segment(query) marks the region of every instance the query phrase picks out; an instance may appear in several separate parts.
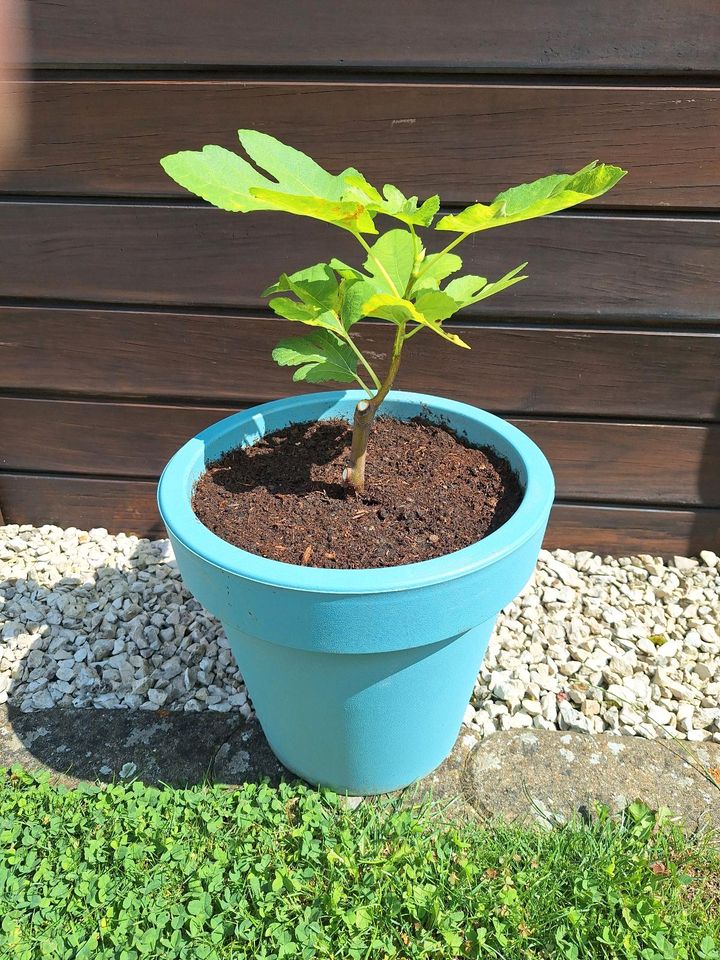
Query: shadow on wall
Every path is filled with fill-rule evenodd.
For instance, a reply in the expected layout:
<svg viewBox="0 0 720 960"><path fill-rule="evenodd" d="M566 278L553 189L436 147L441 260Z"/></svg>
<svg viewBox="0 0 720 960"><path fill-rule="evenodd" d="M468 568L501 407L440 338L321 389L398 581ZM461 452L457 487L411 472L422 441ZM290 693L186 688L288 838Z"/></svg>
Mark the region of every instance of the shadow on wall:
<svg viewBox="0 0 720 960"><path fill-rule="evenodd" d="M708 431L702 455L698 483L699 502L705 507L716 509L711 515L707 516L702 512L697 513L689 536L691 553L697 553L701 550L708 549L720 553L720 497L718 492L720 479L720 393L719 391L714 415L714 422L716 429Z"/></svg>
<svg viewBox="0 0 720 960"><path fill-rule="evenodd" d="M7 719L0 714L0 767L19 763L28 769L43 765L67 782L138 777L145 782L183 786L208 780L236 784L268 778L275 782L287 775L272 753L253 714L243 684L219 624L185 591L165 543L127 539L127 554L117 556L116 563L97 566L90 576L42 576L47 555L25 577L0 579L0 691L6 699ZM97 543L83 543L86 565ZM14 545L21 551L21 538Z"/></svg>

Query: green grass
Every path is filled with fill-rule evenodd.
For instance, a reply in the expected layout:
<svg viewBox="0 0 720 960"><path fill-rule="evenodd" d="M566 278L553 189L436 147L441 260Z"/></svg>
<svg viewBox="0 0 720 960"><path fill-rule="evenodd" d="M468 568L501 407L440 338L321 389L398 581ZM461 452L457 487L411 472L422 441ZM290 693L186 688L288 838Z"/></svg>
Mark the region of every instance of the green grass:
<svg viewBox="0 0 720 960"><path fill-rule="evenodd" d="M119 960L186 958L413 958L636 958L640 960L720 960L720 857L711 843L688 842L664 819L635 804L620 821L601 814L592 825L574 824L553 830L525 829L502 824L453 826L430 808L403 809L389 801L366 803L351 814L334 796L296 787L247 786L235 791L209 786L183 790L149 788L136 784L66 789L16 770L0 772L0 957L14 960L108 958Z"/></svg>

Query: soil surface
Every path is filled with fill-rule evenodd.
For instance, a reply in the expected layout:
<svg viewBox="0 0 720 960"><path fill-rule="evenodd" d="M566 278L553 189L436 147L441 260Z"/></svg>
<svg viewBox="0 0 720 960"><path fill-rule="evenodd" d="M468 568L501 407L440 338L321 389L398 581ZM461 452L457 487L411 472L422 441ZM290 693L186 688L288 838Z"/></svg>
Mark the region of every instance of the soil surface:
<svg viewBox="0 0 720 960"><path fill-rule="evenodd" d="M478 449L442 426L421 420L404 422L382 417L375 421L368 447L365 492L359 496L348 494L340 479L350 450L351 432L348 422L336 420L296 424L268 435L250 447L228 451L199 478L191 503L198 518L219 537L254 554L294 564L327 568L360 569L400 565L434 558L471 545L504 523L518 508L523 495L517 478L507 462L488 448Z"/></svg>

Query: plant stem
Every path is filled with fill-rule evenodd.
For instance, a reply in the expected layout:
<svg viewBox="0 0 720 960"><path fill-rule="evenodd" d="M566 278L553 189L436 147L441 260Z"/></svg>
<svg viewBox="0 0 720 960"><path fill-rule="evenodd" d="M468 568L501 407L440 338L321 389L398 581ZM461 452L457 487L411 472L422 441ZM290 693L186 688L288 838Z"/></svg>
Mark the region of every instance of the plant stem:
<svg viewBox="0 0 720 960"><path fill-rule="evenodd" d="M381 382L371 366L357 346L348 332L344 338L348 345L349 345L369 374L373 382L376 389L380 390L382 385ZM368 393L371 393L357 374L356 376Z"/></svg>
<svg viewBox="0 0 720 960"><path fill-rule="evenodd" d="M382 263L372 252L370 247L360 233L353 233L353 234L375 264L394 294L399 297L400 294L395 284Z"/></svg>
<svg viewBox="0 0 720 960"><path fill-rule="evenodd" d="M405 338L405 322L397 325L390 365L386 376L377 393L369 400L362 399L356 406L354 415L352 444L349 464L343 473L343 481L356 494L363 493L365 485L365 466L367 449L371 428L378 409L390 390L399 370L401 354Z"/></svg>
<svg viewBox="0 0 720 960"><path fill-rule="evenodd" d="M438 253L432 255L426 261L425 267L421 269L414 281L413 286L415 287L420 279L427 270L430 264L428 262L429 260L438 258L448 253L469 236L469 233L463 233L457 237Z"/></svg>

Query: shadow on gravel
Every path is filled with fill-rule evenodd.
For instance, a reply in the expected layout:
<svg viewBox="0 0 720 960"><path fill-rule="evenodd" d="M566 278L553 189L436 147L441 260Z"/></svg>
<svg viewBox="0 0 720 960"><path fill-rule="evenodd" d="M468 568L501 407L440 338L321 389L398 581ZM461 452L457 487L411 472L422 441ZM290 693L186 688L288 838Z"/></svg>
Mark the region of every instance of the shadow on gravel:
<svg viewBox="0 0 720 960"><path fill-rule="evenodd" d="M202 636L178 637L173 649L158 634L169 626L151 622L152 614L166 610L171 602L194 605L175 576L148 574L147 566L160 563L162 546L142 544L121 566L98 566L89 580L66 576L47 588L29 577L0 579L0 692L8 697L0 707L0 767L18 763L27 769L47 768L66 782L139 778L147 783L165 783L180 786L211 780L235 785L267 778L274 782L290 776L274 757L257 722L245 720L237 708L224 713L207 710L184 711L181 704L190 692L182 686L189 679L192 690L211 688L216 675L207 661L207 645ZM167 706L159 709L96 709L92 704L102 697L118 702L135 690L138 707L150 686L162 689L167 677L162 674L170 656L179 657L183 670L166 683ZM153 584L153 600L147 608L131 586L139 581ZM141 657L147 676L139 681L128 656ZM113 655L118 638L135 646ZM129 602L125 612L112 607L112 599ZM2 685L9 665L11 669L10 685Z"/></svg>

